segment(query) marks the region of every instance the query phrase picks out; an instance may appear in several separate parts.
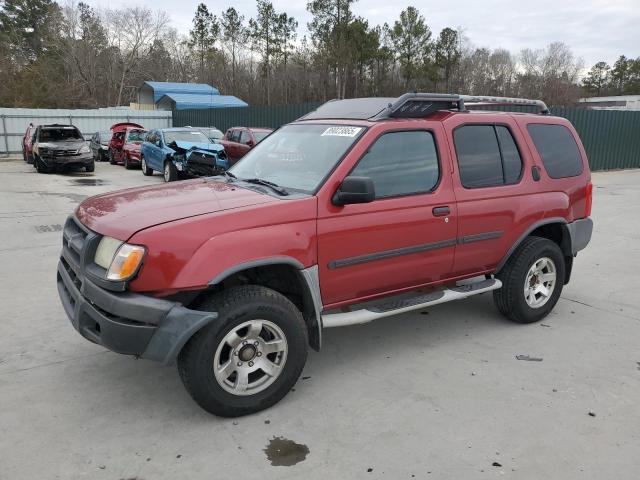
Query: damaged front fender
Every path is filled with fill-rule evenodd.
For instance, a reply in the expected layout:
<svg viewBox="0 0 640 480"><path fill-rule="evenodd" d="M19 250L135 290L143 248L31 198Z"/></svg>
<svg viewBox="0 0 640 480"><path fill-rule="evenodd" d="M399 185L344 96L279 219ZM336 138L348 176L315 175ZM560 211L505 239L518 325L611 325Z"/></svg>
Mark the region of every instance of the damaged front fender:
<svg viewBox="0 0 640 480"><path fill-rule="evenodd" d="M217 175L226 170L229 166L228 158L224 149L221 145L213 144L207 148L202 147L198 145L193 145L186 142L173 142L169 147L175 152L172 156L172 160L175 165L177 170L187 175L200 176L206 176Z"/></svg>

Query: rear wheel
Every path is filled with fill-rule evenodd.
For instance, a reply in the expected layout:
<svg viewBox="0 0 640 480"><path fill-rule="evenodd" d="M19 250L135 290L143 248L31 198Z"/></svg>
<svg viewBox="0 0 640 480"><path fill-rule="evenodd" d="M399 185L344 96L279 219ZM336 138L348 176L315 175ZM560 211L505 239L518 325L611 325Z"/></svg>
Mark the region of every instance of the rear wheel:
<svg viewBox="0 0 640 480"><path fill-rule="evenodd" d="M147 164L146 160L142 155L141 158L141 168L143 175L148 176L154 175L153 174L153 169L149 168Z"/></svg>
<svg viewBox="0 0 640 480"><path fill-rule="evenodd" d="M92 161L92 162L86 165L85 166L85 171L88 172L94 172L95 170L95 161Z"/></svg>
<svg viewBox="0 0 640 480"><path fill-rule="evenodd" d="M128 155L126 153L124 156L124 165L125 169L130 169L132 168L130 164Z"/></svg>
<svg viewBox="0 0 640 480"><path fill-rule="evenodd" d="M307 328L301 313L288 299L279 293L261 286L249 285L229 289L214 295L201 304L198 309L218 312L218 318L191 338L178 356L178 367L181 378L187 390L195 401L204 409L213 414L229 417L250 414L272 406L286 395L296 382L305 364L308 350Z"/></svg>
<svg viewBox="0 0 640 480"><path fill-rule="evenodd" d="M543 319L553 309L559 298L563 287L565 275L565 263L563 254L558 245L550 240L544 238L532 236L525 239L512 255L497 277L503 284L502 288L494 291L494 302L501 313L511 320L521 323L530 323Z"/></svg>
<svg viewBox="0 0 640 480"><path fill-rule="evenodd" d="M110 150L109 149L108 155L109 163L112 165L116 165L116 163L117 163L115 159L112 151Z"/></svg>
<svg viewBox="0 0 640 480"><path fill-rule="evenodd" d="M163 174L165 183L166 182L170 182L175 181L178 179L178 173L176 168L172 161L168 160L166 160L164 166L164 170Z"/></svg>

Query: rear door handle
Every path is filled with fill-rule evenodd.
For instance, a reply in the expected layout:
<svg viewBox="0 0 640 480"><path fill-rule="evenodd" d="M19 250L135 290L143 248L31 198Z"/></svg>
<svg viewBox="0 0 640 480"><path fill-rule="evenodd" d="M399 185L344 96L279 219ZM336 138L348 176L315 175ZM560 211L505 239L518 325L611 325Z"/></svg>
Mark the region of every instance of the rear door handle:
<svg viewBox="0 0 640 480"><path fill-rule="evenodd" d="M432 210L434 216L445 216L450 214L450 210L449 206L441 206L437 207L434 207Z"/></svg>

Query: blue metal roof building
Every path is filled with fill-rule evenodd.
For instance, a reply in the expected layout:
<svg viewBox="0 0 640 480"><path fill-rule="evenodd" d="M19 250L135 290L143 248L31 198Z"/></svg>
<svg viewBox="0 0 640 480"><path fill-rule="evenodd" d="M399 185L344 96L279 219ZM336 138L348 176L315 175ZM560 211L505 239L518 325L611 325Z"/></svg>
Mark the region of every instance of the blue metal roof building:
<svg viewBox="0 0 640 480"><path fill-rule="evenodd" d="M162 96L156 103L156 108L162 110L204 109L217 108L227 108L248 107L247 103L234 96L225 95L205 94L169 93Z"/></svg>
<svg viewBox="0 0 640 480"><path fill-rule="evenodd" d="M200 109L214 108L245 107L249 105L235 96L220 95L220 91L211 85L200 83L187 83L165 82L145 81L138 91L138 103L149 108L166 109L170 110L191 108Z"/></svg>

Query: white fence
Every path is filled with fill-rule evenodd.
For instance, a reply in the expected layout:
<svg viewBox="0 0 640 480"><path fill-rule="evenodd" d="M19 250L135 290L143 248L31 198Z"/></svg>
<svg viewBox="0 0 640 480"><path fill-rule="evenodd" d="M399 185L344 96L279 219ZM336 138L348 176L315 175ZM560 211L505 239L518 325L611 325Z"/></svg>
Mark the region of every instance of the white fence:
<svg viewBox="0 0 640 480"><path fill-rule="evenodd" d="M109 108L89 110L77 109L34 109L12 108L0 108L0 155L18 154L22 152L22 139L29 123L36 125L57 123L66 124L72 124L79 128L87 140L97 131L107 131L112 124L128 121L140 124L149 129L172 127L172 113L168 111L152 110L134 110L126 108Z"/></svg>

